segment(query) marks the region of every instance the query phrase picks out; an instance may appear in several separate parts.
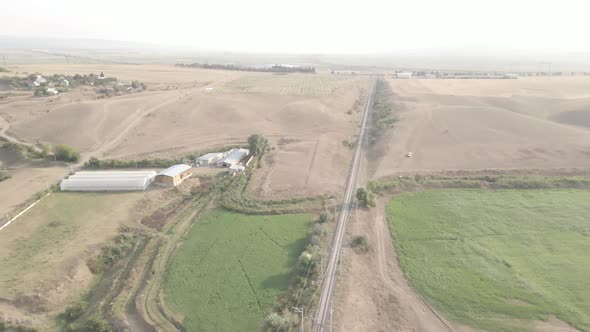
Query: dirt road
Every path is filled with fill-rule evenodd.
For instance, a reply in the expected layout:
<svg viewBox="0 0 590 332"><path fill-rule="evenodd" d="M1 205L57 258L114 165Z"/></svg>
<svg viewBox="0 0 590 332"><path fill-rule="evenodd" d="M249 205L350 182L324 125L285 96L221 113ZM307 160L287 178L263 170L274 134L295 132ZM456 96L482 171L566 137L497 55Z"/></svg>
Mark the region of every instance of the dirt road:
<svg viewBox="0 0 590 332"><path fill-rule="evenodd" d="M362 235L366 236L370 247L367 253L356 252L350 248L344 248L345 264L343 275L338 292L334 299L333 331L386 331L463 332L474 331L469 328L449 323L435 311L414 291L405 278L397 262L397 255L390 236L384 211L385 200L379 200L377 207L370 210L359 210L350 225L350 236Z"/></svg>

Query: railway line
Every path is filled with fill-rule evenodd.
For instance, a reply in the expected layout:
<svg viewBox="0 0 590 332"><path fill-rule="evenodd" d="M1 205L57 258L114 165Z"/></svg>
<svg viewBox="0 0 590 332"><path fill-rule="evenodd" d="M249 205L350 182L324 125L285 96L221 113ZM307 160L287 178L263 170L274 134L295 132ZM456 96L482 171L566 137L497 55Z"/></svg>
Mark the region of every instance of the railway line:
<svg viewBox="0 0 590 332"><path fill-rule="evenodd" d="M318 303L315 314L312 321L312 326L311 330L314 332L320 332L324 331L326 320L331 314L332 300L333 292L339 269L338 265L341 258L342 247L351 210L353 206L358 173L362 155L363 154L367 123L371 110L376 80L374 77L361 124L354 155L345 187L345 192L338 216L336 228L332 242L327 264L322 281Z"/></svg>

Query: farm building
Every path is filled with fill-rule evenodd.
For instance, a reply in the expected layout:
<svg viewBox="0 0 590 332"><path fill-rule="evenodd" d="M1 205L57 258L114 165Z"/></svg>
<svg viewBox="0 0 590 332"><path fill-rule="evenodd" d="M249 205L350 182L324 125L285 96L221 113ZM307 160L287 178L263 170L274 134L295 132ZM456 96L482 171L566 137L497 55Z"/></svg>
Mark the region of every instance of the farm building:
<svg viewBox="0 0 590 332"><path fill-rule="evenodd" d="M412 73L410 72L400 72L396 74L396 77L399 79L411 79L412 77Z"/></svg>
<svg viewBox="0 0 590 332"><path fill-rule="evenodd" d="M231 149L223 159L217 162L217 166L222 167L231 167L232 165L236 165L240 163L241 160L249 154L249 149L236 148L235 149Z"/></svg>
<svg viewBox="0 0 590 332"><path fill-rule="evenodd" d="M229 167L229 174L232 175L233 175L244 172L245 168L244 166L240 165L233 165Z"/></svg>
<svg viewBox="0 0 590 332"><path fill-rule="evenodd" d="M225 153L208 153L195 159L195 164L199 166L204 166L215 165L215 163L225 157Z"/></svg>
<svg viewBox="0 0 590 332"><path fill-rule="evenodd" d="M152 183L156 175L155 171L102 171L92 172L82 171L74 174L63 180L60 185L61 191L144 191Z"/></svg>
<svg viewBox="0 0 590 332"><path fill-rule="evenodd" d="M155 183L159 185L166 186L176 186L178 185L187 178L191 176L191 172L187 172L191 169L190 165L183 164L179 164L170 167L167 169L157 174L155 178Z"/></svg>

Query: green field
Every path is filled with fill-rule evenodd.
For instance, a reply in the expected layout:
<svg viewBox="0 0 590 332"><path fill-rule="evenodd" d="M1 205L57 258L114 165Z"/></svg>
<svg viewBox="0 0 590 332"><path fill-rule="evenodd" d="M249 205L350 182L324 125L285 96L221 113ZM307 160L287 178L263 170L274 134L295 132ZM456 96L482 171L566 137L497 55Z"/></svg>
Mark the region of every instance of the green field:
<svg viewBox="0 0 590 332"><path fill-rule="evenodd" d="M224 85L225 88L242 92L259 93L271 93L285 95L295 95L314 96L329 95L338 87L342 84L353 79L351 76L341 75L317 74L292 74L284 75L262 74L250 74L229 82Z"/></svg>
<svg viewBox="0 0 590 332"><path fill-rule="evenodd" d="M431 303L451 320L492 331L511 331L530 330L534 320L545 320L554 315L581 330L590 330L590 191L578 190L506 190L488 191L468 189L451 189L402 194L392 199L387 208L390 227L399 256L400 265L413 286Z"/></svg>
<svg viewBox="0 0 590 332"><path fill-rule="evenodd" d="M288 287L291 272L306 243L307 227L311 216L303 214L291 215L257 216L243 215L216 209L206 213L193 226L187 237L172 258L165 281L166 304L174 311L184 316L183 324L187 331L258 331L261 319L267 313L283 290Z"/></svg>

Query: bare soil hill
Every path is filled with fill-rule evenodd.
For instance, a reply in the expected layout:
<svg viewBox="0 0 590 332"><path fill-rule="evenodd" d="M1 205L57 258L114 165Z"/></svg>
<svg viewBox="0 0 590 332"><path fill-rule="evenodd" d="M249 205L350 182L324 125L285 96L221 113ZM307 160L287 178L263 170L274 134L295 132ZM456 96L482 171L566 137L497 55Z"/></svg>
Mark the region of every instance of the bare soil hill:
<svg viewBox="0 0 590 332"><path fill-rule="evenodd" d="M372 175L378 177L400 171L423 171L447 169L524 169L587 168L590 163L590 130L587 125L590 114L590 78L582 77L525 79L514 80L389 80L395 95L396 110L400 120L390 134L374 148ZM413 152L413 158L405 158L406 152Z"/></svg>

